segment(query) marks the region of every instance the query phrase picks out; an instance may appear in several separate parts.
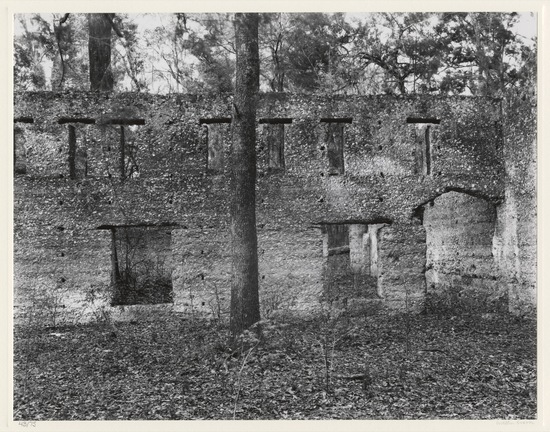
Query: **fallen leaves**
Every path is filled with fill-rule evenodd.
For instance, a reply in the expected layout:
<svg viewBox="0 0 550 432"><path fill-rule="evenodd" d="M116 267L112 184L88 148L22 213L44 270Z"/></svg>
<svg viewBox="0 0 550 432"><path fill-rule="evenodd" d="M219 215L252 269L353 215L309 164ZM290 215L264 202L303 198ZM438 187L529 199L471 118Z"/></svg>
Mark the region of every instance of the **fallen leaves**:
<svg viewBox="0 0 550 432"><path fill-rule="evenodd" d="M267 324L263 340L252 349L245 347L246 360L229 349L227 328L210 322L193 321L175 317L160 321L117 324L118 338L108 338L102 325L75 326L59 332L16 329L14 355L14 413L16 420L163 419L229 419L234 417L242 419L420 419L450 418L471 419L531 419L536 417L536 323L507 316L493 318L420 316L402 317L370 316L347 322L353 329L338 328L346 337L333 330L318 326L315 321L292 321Z"/></svg>

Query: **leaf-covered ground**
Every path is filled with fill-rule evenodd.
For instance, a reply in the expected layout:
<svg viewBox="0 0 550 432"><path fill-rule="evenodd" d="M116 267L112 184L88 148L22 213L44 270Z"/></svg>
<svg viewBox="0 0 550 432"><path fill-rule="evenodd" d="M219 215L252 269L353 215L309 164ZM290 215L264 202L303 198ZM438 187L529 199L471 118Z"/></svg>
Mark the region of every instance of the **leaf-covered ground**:
<svg viewBox="0 0 550 432"><path fill-rule="evenodd" d="M536 419L536 327L534 321L504 316L378 316L349 320L326 317L310 321L290 320L264 323L261 341L252 332L242 339L235 350L228 345L227 327L214 323L174 317L134 323L116 324L116 329L103 324L36 330L16 328L14 354L14 420L219 419Z"/></svg>

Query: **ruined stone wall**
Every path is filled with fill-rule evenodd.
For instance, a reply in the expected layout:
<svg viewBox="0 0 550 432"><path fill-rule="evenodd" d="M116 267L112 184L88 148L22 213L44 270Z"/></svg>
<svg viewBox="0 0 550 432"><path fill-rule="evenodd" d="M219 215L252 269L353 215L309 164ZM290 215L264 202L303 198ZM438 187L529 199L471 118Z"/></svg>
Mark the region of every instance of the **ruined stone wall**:
<svg viewBox="0 0 550 432"><path fill-rule="evenodd" d="M510 310L516 313L524 313L534 309L536 305L537 271L537 203L536 186L537 148L537 107L533 98L525 95L511 95L503 104L504 115L503 120L505 175L505 199L497 208L497 228L494 254L504 282L509 287Z"/></svg>
<svg viewBox="0 0 550 432"><path fill-rule="evenodd" d="M85 305L88 312L98 305L111 280L112 267L110 231L99 227L136 225L171 226L173 309L220 314L227 313L229 286L227 158L230 142L231 96L117 94L82 93L29 93L15 95L16 154L14 239L16 303L20 312L52 287L67 291L60 296L61 306ZM447 190L467 190L496 203L504 197L502 136L494 132L500 123L499 103L477 98L320 97L284 94L266 94L261 97L258 115L258 187L257 198L261 301L265 315L284 308L305 309L314 307L323 289L323 224L383 225L378 231L378 261L377 290L391 308L421 310L425 293L426 238L420 208ZM108 309L118 315L123 307Z"/></svg>
<svg viewBox="0 0 550 432"><path fill-rule="evenodd" d="M391 225L380 228L379 238L379 289L381 296L385 299L388 306L393 309L404 310L419 312L424 310L426 287L425 273L426 255L426 234L422 226L416 223L411 224Z"/></svg>

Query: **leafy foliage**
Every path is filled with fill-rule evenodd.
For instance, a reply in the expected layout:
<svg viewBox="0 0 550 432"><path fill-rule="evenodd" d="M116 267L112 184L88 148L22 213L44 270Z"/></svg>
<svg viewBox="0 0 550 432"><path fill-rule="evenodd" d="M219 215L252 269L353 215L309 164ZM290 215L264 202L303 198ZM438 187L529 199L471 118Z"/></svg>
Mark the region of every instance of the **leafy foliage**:
<svg viewBox="0 0 550 432"><path fill-rule="evenodd" d="M145 78L146 68L146 63L145 59L142 55L140 46L141 40L138 30L138 26L129 14L117 14L113 19L115 24L122 34L122 37L115 38L114 51L112 66L115 77L115 82L123 82L127 76L130 81L130 90L139 92L147 89L147 83Z"/></svg>
<svg viewBox="0 0 550 432"><path fill-rule="evenodd" d="M431 91L433 83L433 78L442 65L434 31L431 23L432 15L424 13L411 13L405 14L379 13L372 16L358 27L353 54L354 61L359 68L381 70L383 75L373 78L379 81L377 86L383 93L398 93L402 94Z"/></svg>
<svg viewBox="0 0 550 432"><path fill-rule="evenodd" d="M347 40L347 35L351 30L342 13L336 14L310 13L312 14L264 14L263 25L261 35L263 46L271 53L270 62L265 62L264 70L270 79L270 86L272 91L309 91L321 89L328 84L328 76L334 73L340 62L343 54L342 47Z"/></svg>
<svg viewBox="0 0 550 432"><path fill-rule="evenodd" d="M319 326L319 319L261 323L262 336L259 340L253 332L243 336L237 349L231 348L227 327L208 321L192 321L172 316L117 325L115 333L103 323L59 329L55 332L15 328L14 375L14 416L16 420L169 419L443 419L532 419L536 417L535 322L503 315L473 316L356 317L347 322L335 318L323 321L323 330ZM330 372L327 376L323 343L328 348Z"/></svg>
<svg viewBox="0 0 550 432"><path fill-rule="evenodd" d="M18 22L22 30L14 39L14 84L16 88L27 90L43 90L49 88L55 90L87 88L88 76L88 62L85 43L87 36L87 30L84 15L74 14L74 16L67 17L60 14L33 14L18 16ZM51 71L47 78L44 70L46 65Z"/></svg>
<svg viewBox="0 0 550 432"><path fill-rule="evenodd" d="M448 67L441 85L444 91L451 90L457 94L467 88L474 94L497 96L502 96L507 88L525 80L527 75L534 75L533 64L529 56L534 54L528 47L522 44L518 38L512 31L513 26L517 23L518 18L516 13L446 13L441 15L441 21L434 27L439 36L438 48L451 48L445 50L441 50L443 63Z"/></svg>
<svg viewBox="0 0 550 432"><path fill-rule="evenodd" d="M536 41L525 40L516 31L519 15L514 13L375 13L363 15L311 13L260 13L259 36L262 90L278 91L356 94L397 94L420 93L485 95L499 97L510 88L533 87L536 81ZM111 42L113 47L111 66L115 80L115 89L139 91L200 93L205 92L232 92L234 85L235 53L232 14L177 14L118 14L111 19L116 30ZM19 30L15 39L14 63L16 89L40 89L87 88L87 20L84 14L70 14L67 20L60 14L17 15Z"/></svg>

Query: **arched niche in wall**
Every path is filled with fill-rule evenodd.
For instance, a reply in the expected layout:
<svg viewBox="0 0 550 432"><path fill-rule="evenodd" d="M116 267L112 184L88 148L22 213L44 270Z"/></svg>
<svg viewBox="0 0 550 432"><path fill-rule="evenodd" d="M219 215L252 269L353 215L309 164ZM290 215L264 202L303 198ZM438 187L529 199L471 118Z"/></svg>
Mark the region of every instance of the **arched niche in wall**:
<svg viewBox="0 0 550 432"><path fill-rule="evenodd" d="M426 270L425 274L427 291L426 306L428 312L450 312L498 311L507 308L506 292L499 280L499 275L493 254L493 246L495 239L496 213L495 205L485 198L461 191L449 190L418 207L415 212L420 218L426 231Z"/></svg>

